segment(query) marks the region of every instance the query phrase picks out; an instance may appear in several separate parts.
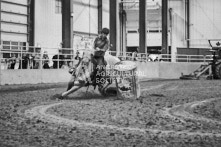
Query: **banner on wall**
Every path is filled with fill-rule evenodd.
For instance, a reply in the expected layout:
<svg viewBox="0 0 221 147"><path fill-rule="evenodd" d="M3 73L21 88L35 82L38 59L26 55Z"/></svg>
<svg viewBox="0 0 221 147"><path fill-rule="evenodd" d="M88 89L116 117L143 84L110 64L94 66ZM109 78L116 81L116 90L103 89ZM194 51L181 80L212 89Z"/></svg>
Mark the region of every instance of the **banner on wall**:
<svg viewBox="0 0 221 147"><path fill-rule="evenodd" d="M93 47L93 45L95 37L89 37L85 36L87 37L84 36L74 35L74 39L73 37L74 41L73 47L75 50L80 49L92 49Z"/></svg>

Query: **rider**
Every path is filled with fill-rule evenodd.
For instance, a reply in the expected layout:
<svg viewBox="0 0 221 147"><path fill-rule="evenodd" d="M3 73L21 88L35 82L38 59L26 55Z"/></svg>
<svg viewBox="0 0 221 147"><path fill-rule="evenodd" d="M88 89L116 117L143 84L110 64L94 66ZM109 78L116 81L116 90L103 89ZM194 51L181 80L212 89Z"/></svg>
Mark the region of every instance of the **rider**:
<svg viewBox="0 0 221 147"><path fill-rule="evenodd" d="M95 51L94 52L94 56L92 56L92 62L94 66L93 73L92 71L91 77L92 81L92 85L96 86L97 82L96 84L96 75L100 73L97 72L101 72L101 68L105 68L106 64L105 60L104 59L105 52L108 50L109 46L109 41L107 37L109 33L109 29L107 28L103 28L100 35L95 39L94 43L94 47ZM103 66L105 67L102 67Z"/></svg>

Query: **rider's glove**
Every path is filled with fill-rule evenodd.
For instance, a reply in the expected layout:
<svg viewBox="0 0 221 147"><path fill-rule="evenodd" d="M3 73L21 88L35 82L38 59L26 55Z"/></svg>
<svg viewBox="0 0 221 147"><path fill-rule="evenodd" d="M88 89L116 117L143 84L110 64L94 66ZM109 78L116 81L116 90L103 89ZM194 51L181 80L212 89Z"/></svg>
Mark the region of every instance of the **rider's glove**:
<svg viewBox="0 0 221 147"><path fill-rule="evenodd" d="M68 72L71 74L73 74L74 71L75 73L76 69L75 67L71 67L73 68L69 68Z"/></svg>

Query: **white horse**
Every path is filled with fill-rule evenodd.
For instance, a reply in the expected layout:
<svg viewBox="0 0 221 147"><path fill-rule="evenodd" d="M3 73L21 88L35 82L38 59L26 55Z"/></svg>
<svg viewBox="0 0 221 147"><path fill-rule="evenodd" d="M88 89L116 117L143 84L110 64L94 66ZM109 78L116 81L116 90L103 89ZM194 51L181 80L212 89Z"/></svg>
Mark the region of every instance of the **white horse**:
<svg viewBox="0 0 221 147"><path fill-rule="evenodd" d="M78 50L80 59L81 59L75 68L74 72L72 72L72 75L70 80L68 84L68 88L67 91L63 92L60 96L64 97L78 90L86 85L86 82L92 81L90 79L90 73L91 73L93 68L92 67L91 58L94 51L90 49L81 49L83 50ZM113 67L116 63L120 62L120 59L117 57L111 55L109 51L106 51L104 58L107 63L107 67L110 67L109 70L114 70ZM111 83L106 81L103 85L98 88L100 93L103 95L105 95L105 91Z"/></svg>

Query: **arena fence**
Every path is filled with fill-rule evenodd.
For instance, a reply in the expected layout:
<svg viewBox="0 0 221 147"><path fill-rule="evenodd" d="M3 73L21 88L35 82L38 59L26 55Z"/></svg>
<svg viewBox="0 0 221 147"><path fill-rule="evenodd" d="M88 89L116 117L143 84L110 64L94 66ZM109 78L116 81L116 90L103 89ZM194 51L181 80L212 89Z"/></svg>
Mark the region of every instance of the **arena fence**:
<svg viewBox="0 0 221 147"><path fill-rule="evenodd" d="M71 67L78 62L78 52L83 49L58 48L37 47L31 46L6 45L4 45L0 47L0 58L1 70L10 69L54 69L67 68ZM135 55L132 54L134 53L128 52L122 53L118 53L115 51L109 51L110 54L114 56L118 56L121 60L130 60L142 62L171 62L171 55L169 54L161 54L155 55L155 59L152 58L151 55L143 53L139 53ZM177 63L178 62L202 62L204 63L209 62L213 59L211 55L185 55L177 54L175 57Z"/></svg>

